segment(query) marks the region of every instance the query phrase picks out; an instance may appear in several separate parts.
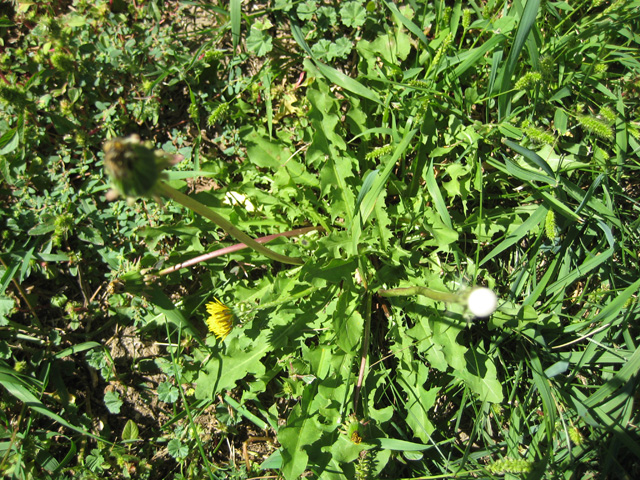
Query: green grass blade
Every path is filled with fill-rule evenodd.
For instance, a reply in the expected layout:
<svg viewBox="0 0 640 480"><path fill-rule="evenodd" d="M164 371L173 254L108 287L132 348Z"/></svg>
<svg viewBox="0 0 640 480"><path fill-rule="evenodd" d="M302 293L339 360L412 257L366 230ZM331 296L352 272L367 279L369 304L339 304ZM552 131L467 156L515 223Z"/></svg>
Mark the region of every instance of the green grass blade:
<svg viewBox="0 0 640 480"><path fill-rule="evenodd" d="M573 390L575 396L571 399L575 408L585 420L588 423L594 426L604 427L608 431L613 434L614 438L622 442L635 456L640 457L640 446L637 441L629 436L628 431L628 425L620 425L620 419L612 416L601 408L590 408L585 404L590 400L581 391ZM633 398L629 393L625 393L629 399Z"/></svg>
<svg viewBox="0 0 640 480"><path fill-rule="evenodd" d="M482 60L488 52L492 51L494 47L503 43L507 37L501 33L491 38L481 46L460 54L459 58L463 61L456 67L451 76L452 80L459 78L462 75L469 69Z"/></svg>
<svg viewBox="0 0 640 480"><path fill-rule="evenodd" d="M622 223L616 216L614 212L606 206L599 200L593 197L588 197L586 193L578 186L566 178L560 177L558 180L562 186L562 190L576 200L580 202L582 207L583 202L587 206L592 209L605 220L611 223L613 227L620 228L622 227Z"/></svg>
<svg viewBox="0 0 640 480"><path fill-rule="evenodd" d="M318 61L316 61L316 65L321 74L333 83L355 94L381 104L382 102L378 94L356 80L329 66Z"/></svg>
<svg viewBox="0 0 640 480"><path fill-rule="evenodd" d="M487 97L491 96L494 90L497 79L504 54L503 50L497 50L493 55L491 63L491 69L489 77L488 85L487 90ZM487 116L489 113L487 111Z"/></svg>
<svg viewBox="0 0 640 480"><path fill-rule="evenodd" d="M588 203L595 191L599 186L606 176L603 172L593 182L589 187L580 204L576 210L576 213L579 213Z"/></svg>
<svg viewBox="0 0 640 480"><path fill-rule="evenodd" d="M230 0L230 17L232 37L232 42L234 54L237 53L237 47L240 41L241 28L242 6L242 0Z"/></svg>
<svg viewBox="0 0 640 480"><path fill-rule="evenodd" d="M71 445L67 453L64 458L60 461L58 465L52 473L55 475L59 473L69 462L76 457L77 452L77 448L75 442L69 439L70 445Z"/></svg>
<svg viewBox="0 0 640 480"><path fill-rule="evenodd" d="M640 370L640 349L636 349L625 365L610 379L603 385L598 388L598 390L585 401L585 405L592 408L606 401L609 401L614 393L621 388L624 388Z"/></svg>
<svg viewBox="0 0 640 480"><path fill-rule="evenodd" d="M542 44L541 35L540 31L535 22L536 13L534 18L530 33L526 38L526 46L530 61L532 69L538 71L540 68L538 45Z"/></svg>
<svg viewBox="0 0 640 480"><path fill-rule="evenodd" d="M93 341L85 342L66 348L55 355L56 358L61 359L71 355L95 348L101 346L101 344Z"/></svg>
<svg viewBox="0 0 640 480"><path fill-rule="evenodd" d="M24 252L22 267L18 276L19 282L23 282L27 275L27 272L35 249L35 245L31 247L31 248Z"/></svg>
<svg viewBox="0 0 640 480"><path fill-rule="evenodd" d="M534 384L541 398L544 414L544 423L547 437L552 444L552 442L556 419L556 407L549 380L544 373L542 365L536 350L532 348L531 353L530 364L532 377Z"/></svg>
<svg viewBox="0 0 640 480"><path fill-rule="evenodd" d="M528 0L526 4L519 23L515 39L508 56L506 62L502 75L502 79L500 87L499 110L499 118L502 119L507 115L510 108L510 102L511 96L507 93L512 84L512 77L514 73L522 50L534 24L540 4L540 0Z"/></svg>
<svg viewBox="0 0 640 480"><path fill-rule="evenodd" d="M373 184L379 173L377 169L370 172L366 175L361 188L356 199L355 211L359 211L361 205L367 193L370 191Z"/></svg>
<svg viewBox="0 0 640 480"><path fill-rule="evenodd" d="M379 438L371 441L383 449L401 451L422 451L427 450L430 446L402 440L390 438Z"/></svg>
<svg viewBox="0 0 640 480"><path fill-rule="evenodd" d="M609 260L613 255L615 249L611 248L604 252L598 253L582 263L579 267L573 269L568 273L548 287L547 292L553 295L566 288L578 279L584 277L589 272L595 269Z"/></svg>
<svg viewBox="0 0 640 480"><path fill-rule="evenodd" d="M19 380L11 375L0 373L0 384L13 396L31 409L53 420L63 426L79 433L101 441L107 441L95 435L88 431L74 425L50 410Z"/></svg>
<svg viewBox="0 0 640 480"><path fill-rule="evenodd" d="M545 290L546 287L554 276L556 275L556 270L560 261L561 256L556 255L552 260L548 266L543 276L537 283L535 287L531 293L525 298L522 304L525 305L534 305Z"/></svg>
<svg viewBox="0 0 640 480"><path fill-rule="evenodd" d="M530 217L511 234L493 249L480 263L481 266L513 245L526 235L530 230L544 221L548 210L547 206L541 205L530 215Z"/></svg>
<svg viewBox="0 0 640 480"><path fill-rule="evenodd" d="M273 103L271 94L273 75L268 67L263 74L261 80L263 91L265 103L266 115L269 138L273 138Z"/></svg>
<svg viewBox="0 0 640 480"><path fill-rule="evenodd" d="M507 158L505 160L505 169L501 169L510 175L520 179L529 183L536 181L546 183L550 185L555 186L557 182L553 179L539 172L524 168L520 166L511 160Z"/></svg>
<svg viewBox="0 0 640 480"><path fill-rule="evenodd" d="M604 308L591 322L592 324L606 323L618 318L620 312L627 302L640 288L640 280L638 280L628 287Z"/></svg>
<svg viewBox="0 0 640 480"><path fill-rule="evenodd" d="M441 192L436 181L433 165L433 159L431 159L428 170L425 177L426 186L430 195L433 200L435 208L444 224L449 228L453 229L453 225L451 219Z"/></svg>
<svg viewBox="0 0 640 480"><path fill-rule="evenodd" d="M234 409L241 415L249 420L260 429L265 430L269 427L267 423L252 413L248 410L242 405L228 395L224 395L224 401Z"/></svg>
<svg viewBox="0 0 640 480"><path fill-rule="evenodd" d="M15 262L11 267L6 269L0 280L0 294L3 294L16 273L21 266L23 262Z"/></svg>
<svg viewBox="0 0 640 480"><path fill-rule="evenodd" d="M291 28L292 36L298 44L309 56L313 58L314 56L304 37L302 30L298 24L292 21Z"/></svg>
<svg viewBox="0 0 640 480"><path fill-rule="evenodd" d="M504 138L503 143L532 162L545 172L545 174L552 178L555 178L555 174L547 162L543 159L536 153L524 147L523 147L512 141Z"/></svg>
<svg viewBox="0 0 640 480"><path fill-rule="evenodd" d="M559 200L554 196L544 191L537 192L546 200L554 206L553 210L567 218L573 221L583 222L583 219L569 208L568 206Z"/></svg>
<svg viewBox="0 0 640 480"><path fill-rule="evenodd" d="M409 122L405 136L396 148L393 154L389 159L382 173L376 176L369 190L364 197L358 211L362 224L366 223L374 208L375 203L378 199L397 161L406 151L411 141L418 130L416 129L410 129L411 126Z"/></svg>
<svg viewBox="0 0 640 480"><path fill-rule="evenodd" d="M398 9L396 5L386 0L383 0L383 2L387 7L400 21L408 30L412 33L426 46L428 47L429 41L424 34L420 28L410 20L405 17Z"/></svg>

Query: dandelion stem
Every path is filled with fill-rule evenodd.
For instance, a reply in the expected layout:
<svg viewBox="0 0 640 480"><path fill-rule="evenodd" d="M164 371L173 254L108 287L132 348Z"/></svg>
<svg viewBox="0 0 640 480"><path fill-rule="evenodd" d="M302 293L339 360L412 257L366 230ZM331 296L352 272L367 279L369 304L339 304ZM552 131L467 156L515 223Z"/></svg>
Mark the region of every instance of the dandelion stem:
<svg viewBox="0 0 640 480"><path fill-rule="evenodd" d="M156 273L159 276L163 276L181 269L186 268L211 259L247 248L249 247L243 243L232 245L198 256L186 261L164 269ZM313 231L324 231L322 227L316 226L314 227L304 227L281 233L273 234L255 239L259 243L263 244L273 240L279 237L286 237L288 238L301 235Z"/></svg>
<svg viewBox="0 0 640 480"><path fill-rule="evenodd" d="M411 286L413 287L398 288L383 290L378 290L377 292L380 296L387 297L398 297L405 296L422 295L436 301L455 303L460 303L464 301L458 293L442 292L425 287L419 286Z"/></svg>
<svg viewBox="0 0 640 480"><path fill-rule="evenodd" d="M301 265L304 263L302 259L297 257L290 257L279 254L259 243L236 227L230 222L201 203L171 187L162 181L157 184L157 193L168 197L208 219L217 225L228 234L240 242L272 259L283 263L295 265Z"/></svg>

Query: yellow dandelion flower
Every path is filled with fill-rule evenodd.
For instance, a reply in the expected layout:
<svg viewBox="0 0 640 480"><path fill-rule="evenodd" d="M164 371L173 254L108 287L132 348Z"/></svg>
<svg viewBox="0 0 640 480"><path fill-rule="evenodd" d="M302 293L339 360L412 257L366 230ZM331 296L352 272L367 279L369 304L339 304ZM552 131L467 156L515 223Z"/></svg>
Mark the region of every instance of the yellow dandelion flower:
<svg viewBox="0 0 640 480"><path fill-rule="evenodd" d="M230 333L233 327L233 314L230 308L215 298L215 302L210 302L205 306L210 316L206 321L209 331L213 333L218 338L222 340Z"/></svg>

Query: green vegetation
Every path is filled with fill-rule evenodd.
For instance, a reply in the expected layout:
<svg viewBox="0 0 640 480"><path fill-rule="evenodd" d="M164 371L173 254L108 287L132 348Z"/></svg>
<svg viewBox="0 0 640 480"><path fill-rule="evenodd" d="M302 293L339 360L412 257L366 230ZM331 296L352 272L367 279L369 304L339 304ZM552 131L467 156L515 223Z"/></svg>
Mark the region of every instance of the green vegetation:
<svg viewBox="0 0 640 480"><path fill-rule="evenodd" d="M135 479L318 478L326 479L473 478L550 479L635 478L640 467L639 409L635 402L640 368L639 292L640 1L390 1L386 0L231 2L135 0L14 1L0 5L0 384L0 473L15 479ZM472 314L492 310L464 303L475 285L490 288L498 297L498 310L485 319Z"/></svg>

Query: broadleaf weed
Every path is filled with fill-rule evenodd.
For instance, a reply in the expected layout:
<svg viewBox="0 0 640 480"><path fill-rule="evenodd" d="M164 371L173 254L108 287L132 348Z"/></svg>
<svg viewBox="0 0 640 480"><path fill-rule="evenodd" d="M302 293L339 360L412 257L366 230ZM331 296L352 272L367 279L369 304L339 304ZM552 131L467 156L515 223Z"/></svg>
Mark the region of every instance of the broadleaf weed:
<svg viewBox="0 0 640 480"><path fill-rule="evenodd" d="M530 2L526 8L489 1L475 8L412 1L411 6L386 2L235 2L219 6L204 2L30 2L8 7L1 22L0 205L3 227L0 237L0 374L4 386L1 435L7 447L0 472L22 478L57 478L64 474L87 478L239 478L263 476L338 478L410 478L536 473L551 480L566 472L632 475L639 456L633 395L638 367L636 315L638 283L638 87L637 39L631 31L640 18L635 2L568 4ZM129 199L108 201L105 165ZM137 147L115 159L111 146ZM493 294L476 305L478 291Z"/></svg>

